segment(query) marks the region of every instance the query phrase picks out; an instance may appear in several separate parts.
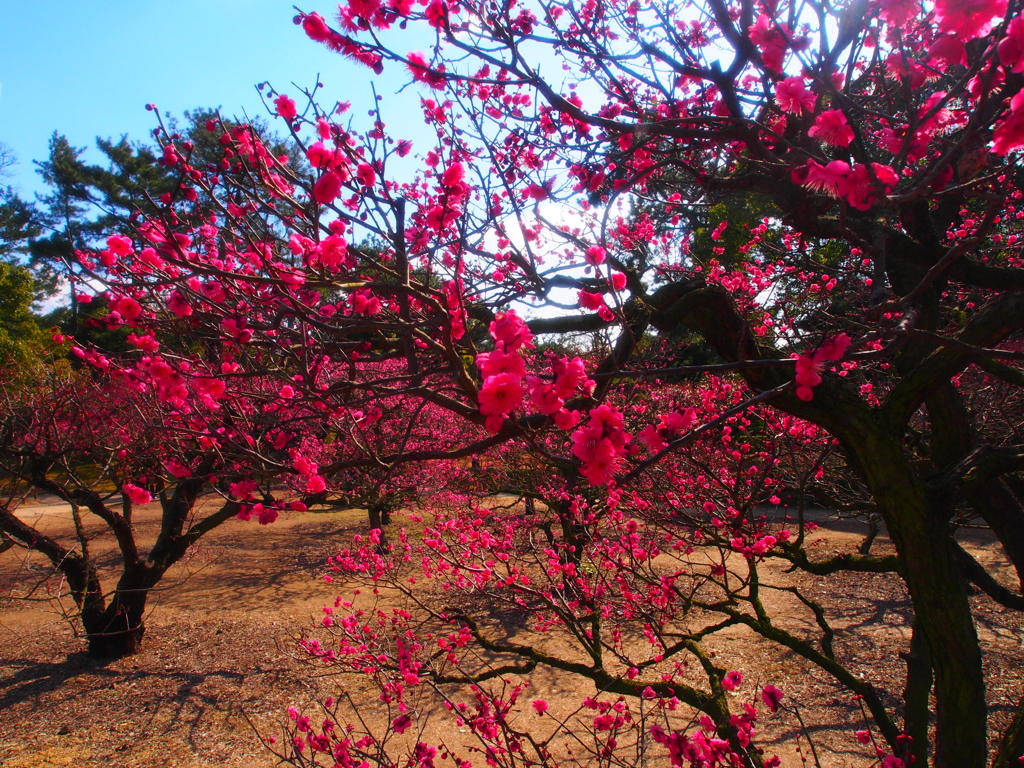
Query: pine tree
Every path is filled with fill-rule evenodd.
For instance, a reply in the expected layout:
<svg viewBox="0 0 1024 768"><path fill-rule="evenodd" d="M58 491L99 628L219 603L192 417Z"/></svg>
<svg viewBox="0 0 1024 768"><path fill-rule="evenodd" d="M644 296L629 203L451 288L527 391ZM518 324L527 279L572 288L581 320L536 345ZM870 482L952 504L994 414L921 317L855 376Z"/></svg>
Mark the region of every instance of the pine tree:
<svg viewBox="0 0 1024 768"><path fill-rule="evenodd" d="M28 241L40 234L40 230L37 211L31 203L22 199L11 186L0 186L0 261L15 262L26 252ZM15 157L6 146L0 144L0 178L7 176L11 167L15 164Z"/></svg>

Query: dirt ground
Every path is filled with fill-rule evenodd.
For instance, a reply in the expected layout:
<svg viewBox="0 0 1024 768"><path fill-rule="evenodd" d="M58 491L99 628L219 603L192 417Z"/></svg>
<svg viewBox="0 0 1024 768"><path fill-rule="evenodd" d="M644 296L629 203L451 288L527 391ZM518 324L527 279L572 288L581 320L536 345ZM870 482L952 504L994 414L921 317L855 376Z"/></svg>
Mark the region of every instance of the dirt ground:
<svg viewBox="0 0 1024 768"><path fill-rule="evenodd" d="M90 660L48 591L56 587L42 561L16 548L0 554L0 765L4 768L150 768L158 765L173 768L262 768L279 764L257 735L281 735L288 706L304 707L335 692L340 682L304 659L295 647L295 637L322 617L321 609L342 590L322 578L325 559L366 526L364 511L294 513L269 526L233 520L207 535L188 559L174 568L151 599L143 650L138 655L102 665ZM852 736L860 721L856 705L822 672L807 673L807 664L789 653L758 642L744 629L725 631L712 645L714 653L753 682L773 682L785 691L787 704L797 704L825 768L855 768L871 763ZM837 652L885 688L902 679L904 664L899 654L910 634L902 585L889 576L839 575L809 586L807 594L823 602L835 624ZM1016 621L981 596L978 600L979 631L987 656L994 725L1003 721L1021 692L1023 630ZM759 729L788 765L814 764L795 717L770 719ZM20 513L50 533L68 533L70 524L61 506L40 504ZM817 533L819 555L854 548L861 532L848 524ZM568 682L540 669L531 679L531 695L556 701ZM1001 566L1001 553L981 533L966 537L969 548L983 563ZM154 510L142 508L137 525L141 539L157 530ZM791 618L794 629L812 620L794 604ZM774 607L785 612L788 595L781 593ZM882 536L874 551L883 552L891 546ZM801 743L808 764L793 747Z"/></svg>

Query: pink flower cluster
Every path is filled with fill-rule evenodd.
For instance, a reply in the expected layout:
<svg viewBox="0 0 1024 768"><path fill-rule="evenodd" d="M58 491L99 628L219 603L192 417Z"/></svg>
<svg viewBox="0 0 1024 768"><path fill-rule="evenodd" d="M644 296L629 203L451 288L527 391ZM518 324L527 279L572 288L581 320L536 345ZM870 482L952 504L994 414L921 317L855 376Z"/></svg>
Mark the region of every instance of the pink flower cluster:
<svg viewBox="0 0 1024 768"><path fill-rule="evenodd" d="M1005 15L1007 7L1007 0L935 0L935 14L942 31L967 39L979 37L987 33L992 28L994 20Z"/></svg>
<svg viewBox="0 0 1024 768"><path fill-rule="evenodd" d="M1005 155L1010 151L1024 147L1024 92L1017 92L1010 101L1009 111L996 128L993 135L993 151L999 155ZM1014 73L1024 73L1024 16L1012 18L1007 28L1007 34L998 45L998 54L1003 67Z"/></svg>
<svg viewBox="0 0 1024 768"><path fill-rule="evenodd" d="M674 768L726 768L740 763L740 759L726 739L721 738L713 721L706 715L699 718L700 728L688 734L681 731L668 732L658 725L651 726L650 732L653 740L668 749L670 765ZM730 719L730 725L736 729L737 740L745 746L752 743L758 712L757 708L747 702L742 715L733 715ZM764 761L765 768L776 768L782 763L777 756L769 756ZM774 713L778 702L773 699L774 706L768 703L769 699L763 695L763 699ZM729 672L738 679L736 685L743 677L737 672ZM772 689L781 698L781 693L771 685L764 690ZM735 688L726 685L727 691Z"/></svg>
<svg viewBox="0 0 1024 768"><path fill-rule="evenodd" d="M813 399L813 388L822 382L821 373L824 363L839 360L844 356L851 342L848 335L842 333L822 343L813 353L798 356L796 360L796 396L805 402Z"/></svg>
<svg viewBox="0 0 1024 768"><path fill-rule="evenodd" d="M531 346L532 335L525 323L513 310L500 314L490 325L490 332L496 343L495 351L477 354L476 362L484 378L478 397L481 413L486 417L485 426L495 434L501 427L505 417L520 406L528 392L531 407L540 413L551 417L559 429L571 429L579 420L578 413L565 409L565 402L582 390L589 393L595 383L587 377L585 363L579 358L557 358L552 361L553 381L526 375L527 365L520 352L523 348Z"/></svg>
<svg viewBox="0 0 1024 768"><path fill-rule="evenodd" d="M152 499L151 493L147 490L135 484L127 483L122 486L123 494L128 497L133 504L148 504Z"/></svg>
<svg viewBox="0 0 1024 768"><path fill-rule="evenodd" d="M293 457L293 467L298 474L303 478L304 482L303 490L307 493L312 494L320 493L325 490L327 486L326 481L319 473L319 468L318 463L306 456L296 453Z"/></svg>
<svg viewBox="0 0 1024 768"><path fill-rule="evenodd" d="M872 163L870 169L864 164L852 166L841 160L833 160L823 165L810 158L806 164L794 170L792 176L794 181L810 189L823 192L833 197L845 198L848 204L859 210L869 210L878 199L878 191L879 187L887 194L900 178L890 166L878 163Z"/></svg>
<svg viewBox="0 0 1024 768"><path fill-rule="evenodd" d="M531 345L532 335L525 323L514 311L497 314L488 329L496 344L494 352L478 354L476 362L484 378L483 385L478 394L479 410L486 418L485 425L489 431L496 433L501 427L506 416L521 405L525 391L523 383L526 367L520 351L523 347Z"/></svg>
<svg viewBox="0 0 1024 768"><path fill-rule="evenodd" d="M681 436L695 423L697 416L696 409L691 407L680 411L673 411L662 415L658 425L647 425L638 435L639 440L652 452L660 451L667 446L669 442Z"/></svg>
<svg viewBox="0 0 1024 768"><path fill-rule="evenodd" d="M607 485L613 480L615 472L630 440L630 436L624 430L622 413L607 404L602 404L590 411L588 423L572 433L572 452L582 463L581 474L594 485Z"/></svg>
<svg viewBox="0 0 1024 768"><path fill-rule="evenodd" d="M750 40L757 47L765 67L770 71L778 73L782 71L784 59L789 46L790 32L786 24L777 24L769 15L761 14L748 30Z"/></svg>
<svg viewBox="0 0 1024 768"><path fill-rule="evenodd" d="M584 290L579 290L578 295L579 305L585 309L593 311L596 310L601 318L607 322L611 322L615 317L614 311L606 304L602 292L592 292Z"/></svg>
<svg viewBox="0 0 1024 768"><path fill-rule="evenodd" d="M828 145L839 147L846 147L851 143L854 137L854 133L843 112L838 109L824 110L818 115L813 126L808 131L808 135L819 140Z"/></svg>
<svg viewBox="0 0 1024 768"><path fill-rule="evenodd" d="M411 52L407 54L408 68L414 81L422 82L434 89L442 89L445 84L445 67L442 63L436 69L431 67L423 53L419 52Z"/></svg>
<svg viewBox="0 0 1024 768"><path fill-rule="evenodd" d="M798 76L794 76L783 79L776 86L776 101L782 111L793 114L813 111L816 101L816 95L807 88L802 77Z"/></svg>

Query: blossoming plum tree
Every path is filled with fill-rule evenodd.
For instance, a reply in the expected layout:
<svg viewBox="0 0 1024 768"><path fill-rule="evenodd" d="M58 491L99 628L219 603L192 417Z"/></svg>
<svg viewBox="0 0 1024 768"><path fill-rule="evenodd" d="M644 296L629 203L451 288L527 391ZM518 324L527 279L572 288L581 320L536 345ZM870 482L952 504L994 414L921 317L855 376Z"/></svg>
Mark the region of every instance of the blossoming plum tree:
<svg viewBox="0 0 1024 768"><path fill-rule="evenodd" d="M439 746L405 737L423 691L439 697L470 730L492 765L558 764L581 724L589 735L584 759L631 765L657 747L676 765L772 764L755 745L756 704L731 702L741 676L712 660L704 643L729 626L742 625L827 673L863 703L881 765L1011 766L1024 751L1024 704L991 741L983 659L968 591L971 584L1011 611L1024 607L1022 590L976 562L956 539L961 514L989 525L1021 581L1024 570L1020 419L988 417L986 401L963 387L1019 389L1024 304L1018 150L1024 146L1024 28L1016 0L941 1L927 7L899 0L859 0L837 7L812 0L507 4L352 0L331 24L313 11L296 17L307 36L377 71L397 66L424 89L418 105L433 138L418 148L379 119L363 134L313 97L268 92L276 112L316 173L312 182L244 125L209 124L225 148L224 164L199 167L174 135L163 134L163 163L180 170L180 189L100 254L81 254L77 270L105 284L116 318L136 337L137 354L115 362L84 349L78 355L98 368L113 367L203 430L224 429L222 410L255 468L276 450L282 477L314 494L345 470L427 461L515 461L535 471L533 511L436 510L420 541L362 539L333 561L340 572L404 594L415 610L388 612L351 602L351 616L326 615L336 640L309 642L313 654L375 680L394 715L383 732L347 727L332 703L322 727L295 714L295 764L433 765ZM905 582L914 616L903 691L844 667L822 607L796 592L820 629L818 638L784 628L765 608L759 564L776 557L809 574L892 572ZM895 555L816 558L804 538L755 512L789 482L828 471L847 472L870 498L895 544ZM515 679L541 665L590 681L598 692L552 726L561 740L539 740L511 715L524 688ZM454 599L468 594L504 602L526 617L528 640L511 638ZM332 460L330 419L359 421L376 412L387 451L353 437ZM699 249L691 212L740 202L764 214L752 225L721 219ZM452 427L401 440L421 403ZM438 586L438 599L424 599L408 583L413 562ZM402 31L414 24L431 34L430 51L407 52ZM689 366L681 339L700 339L716 361ZM396 168L415 148L418 171L404 180ZM762 702L773 711L786 699L765 685ZM553 717L554 704L533 703L536 717ZM596 334L606 342L579 348L580 334Z"/></svg>
<svg viewBox="0 0 1024 768"><path fill-rule="evenodd" d="M0 531L10 544L30 548L47 557L62 583L53 596L57 602L69 597L92 656L106 658L136 652L145 632L144 617L148 593L201 536L237 511L237 505L230 501L201 513L195 506L200 492L207 488L216 460L206 448L189 453L188 440L176 440L169 433L188 426L166 417L158 434L160 410L149 397L121 380L89 379L59 366L28 380L23 371L5 377L0 404L0 469L3 473L6 499L0 506ZM69 505L74 526L73 543L44 529L33 519L18 515L18 500L31 490L50 494ZM89 544L96 535L86 531L87 516L101 521L117 548L119 571L114 590L105 591L95 546ZM137 506L157 500L162 508L162 529L147 553L136 532ZM139 430L139 418L145 418L148 429Z"/></svg>

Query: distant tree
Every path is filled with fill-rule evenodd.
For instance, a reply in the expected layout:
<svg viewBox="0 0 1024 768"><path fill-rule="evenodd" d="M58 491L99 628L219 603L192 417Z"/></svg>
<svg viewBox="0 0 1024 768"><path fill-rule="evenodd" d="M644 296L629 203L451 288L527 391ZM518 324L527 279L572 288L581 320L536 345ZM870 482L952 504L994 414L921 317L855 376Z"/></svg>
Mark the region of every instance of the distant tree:
<svg viewBox="0 0 1024 768"><path fill-rule="evenodd" d="M31 274L26 268L0 261L0 361L9 360L17 364L24 364L35 355L42 340L42 332L31 309L35 294L35 287Z"/></svg>
<svg viewBox="0 0 1024 768"><path fill-rule="evenodd" d="M28 241L40 233L38 213L31 203L22 199L10 185L0 186L0 260L11 262L26 252ZM15 157L8 147L0 143L0 179L6 178L10 173L9 169L15 164Z"/></svg>
<svg viewBox="0 0 1024 768"><path fill-rule="evenodd" d="M54 294L58 287L57 275L64 266L73 262L75 253L94 244L101 230L93 215L87 167L82 159L84 148L75 148L64 135L55 131L50 140L48 158L43 161L36 161L37 170L49 191L37 198L43 235L32 240L29 246L29 261L44 292ZM69 282L69 302L71 309L72 329L77 329L78 304L75 272L71 272Z"/></svg>
<svg viewBox="0 0 1024 768"><path fill-rule="evenodd" d="M118 139L97 137L96 147L103 160L95 164L86 160L84 147L74 147L63 134L53 132L46 160L36 162L37 170L47 188L35 206L21 200L10 190L0 190L0 258L7 251L26 250L41 293L52 294L58 290L57 273L75 262L75 251L103 245L105 238L145 218L159 216L187 185L188 179L182 167L154 141L139 141L122 134ZM187 110L181 120L168 119L165 128L178 142L190 166L213 172L231 170L232 183L242 191L262 184L249 159L239 153L228 166L220 136L248 131L258 135L269 153L288 158L291 166L300 170L305 160L296 149L273 135L263 121L244 122L222 118L215 109ZM75 276L70 277L68 311L58 312L64 331L76 332L80 315ZM270 218L252 210L249 217L260 236L264 236ZM202 195L197 202L212 214L223 213L211 197Z"/></svg>

